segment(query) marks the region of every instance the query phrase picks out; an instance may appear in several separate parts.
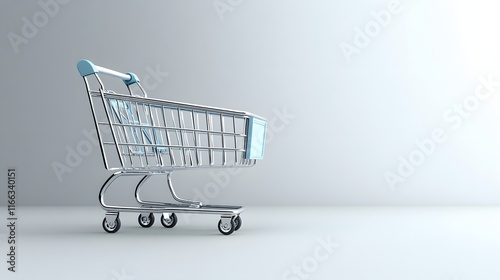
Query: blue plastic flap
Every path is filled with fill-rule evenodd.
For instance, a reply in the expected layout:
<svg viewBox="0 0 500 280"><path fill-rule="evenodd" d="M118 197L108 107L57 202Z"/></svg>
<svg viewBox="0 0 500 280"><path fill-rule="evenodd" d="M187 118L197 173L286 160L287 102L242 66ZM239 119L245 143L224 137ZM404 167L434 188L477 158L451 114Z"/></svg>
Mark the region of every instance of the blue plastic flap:
<svg viewBox="0 0 500 280"><path fill-rule="evenodd" d="M249 119L247 146L245 158L248 159L262 159L264 155L265 141L266 132L267 124L266 120L258 118L251 116Z"/></svg>

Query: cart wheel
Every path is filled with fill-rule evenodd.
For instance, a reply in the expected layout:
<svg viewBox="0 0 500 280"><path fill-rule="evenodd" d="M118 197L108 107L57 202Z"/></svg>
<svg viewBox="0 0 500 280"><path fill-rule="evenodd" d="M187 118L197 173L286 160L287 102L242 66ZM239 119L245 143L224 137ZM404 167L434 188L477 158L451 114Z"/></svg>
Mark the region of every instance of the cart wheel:
<svg viewBox="0 0 500 280"><path fill-rule="evenodd" d="M233 233L235 229L235 223L232 218L230 221L231 222L224 222L223 224L222 218L219 222L218 227L219 231L223 234L225 235L229 235Z"/></svg>
<svg viewBox="0 0 500 280"><path fill-rule="evenodd" d="M234 220L235 227L234 231L235 231L239 230L242 224L242 220L240 216L238 214Z"/></svg>
<svg viewBox="0 0 500 280"><path fill-rule="evenodd" d="M175 213L172 213L170 216L170 218L168 218L163 214L162 213L161 221L162 225L167 228L172 228L176 225L177 221L177 217Z"/></svg>
<svg viewBox="0 0 500 280"><path fill-rule="evenodd" d="M115 221L111 222L113 223L109 223L105 220L107 219L105 217L102 224L104 230L109 233L115 233L120 229L121 225L120 219L117 216L115 220Z"/></svg>
<svg viewBox="0 0 500 280"><path fill-rule="evenodd" d="M148 214L150 215L141 214L139 215L138 220L139 223L142 227L147 228L151 227L154 223L155 222L155 218L153 213Z"/></svg>

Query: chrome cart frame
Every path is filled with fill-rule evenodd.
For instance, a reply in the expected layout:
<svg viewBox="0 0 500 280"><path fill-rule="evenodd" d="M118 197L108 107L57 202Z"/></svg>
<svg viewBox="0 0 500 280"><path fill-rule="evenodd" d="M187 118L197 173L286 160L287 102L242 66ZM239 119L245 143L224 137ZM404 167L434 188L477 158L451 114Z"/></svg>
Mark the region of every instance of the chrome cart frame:
<svg viewBox="0 0 500 280"><path fill-rule="evenodd" d="M116 171L106 180L99 193L99 201L106 214L102 224L105 232L116 233L121 227L119 212L140 212L138 220L142 227L151 227L155 220L154 213L161 213L161 222L164 227L171 228L177 224L177 213L215 214L221 216L218 226L220 232L227 236L242 227L240 215L245 209L240 206L205 205L201 202L180 198L176 193L172 184L171 175L174 170L194 168L235 167L250 167L263 158L266 123L264 118L245 112L164 100L149 98L136 75L132 73L122 73L96 65L87 60L82 60L76 65L86 87L103 160L106 169ZM123 176L137 176L141 177L135 188L135 199L138 205L112 205L105 202L106 193L115 180ZM145 182L153 175L165 175L168 188L173 198L177 203L143 200L140 195ZM99 73L122 79L129 94L120 94L105 88Z"/></svg>

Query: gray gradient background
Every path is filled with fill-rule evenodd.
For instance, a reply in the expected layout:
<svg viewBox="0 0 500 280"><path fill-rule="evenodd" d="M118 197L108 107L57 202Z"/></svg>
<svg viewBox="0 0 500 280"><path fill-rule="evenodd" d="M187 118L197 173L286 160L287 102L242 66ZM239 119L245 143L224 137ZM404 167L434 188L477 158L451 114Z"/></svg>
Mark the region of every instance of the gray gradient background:
<svg viewBox="0 0 500 280"><path fill-rule="evenodd" d="M347 62L339 47L342 42L353 43L356 27L362 27L373 19L370 12L384 9L389 1L242 1L220 19L210 1L73 1L61 6L59 12L15 53L7 37L8 32L21 33L23 16L29 19L42 8L34 1L7 1L0 10L1 88L0 116L2 132L0 170L0 182L6 182L6 168L15 166L18 171L18 197L20 205L97 205L97 191L110 172L104 169L98 148L94 147L92 153L60 181L52 168L52 162L64 163L68 147L73 148L86 139L82 131L94 128L83 83L76 69L77 60L87 58L100 65L124 72L131 71L144 79L156 67L170 75L151 82L148 93L151 97L246 110L274 120L276 125L268 142L265 159L252 168L230 177L230 186L219 189L209 202L251 205L494 205L500 203L500 97L492 94L456 131L443 121L441 114L474 92L478 76L498 73L500 41L497 29L500 23L494 1L438 1L400 1L403 8L369 45ZM400 155L407 157L416 147L414 140L427 138L439 126L446 131L448 138L411 176L393 192L384 179L385 171L396 172ZM190 197L215 180L207 169L190 172L179 172L173 177L181 195ZM151 180L149 195L158 196L166 194L161 177ZM114 193L124 201L132 195L132 188L125 185ZM284 109L295 116L284 124L275 113Z"/></svg>

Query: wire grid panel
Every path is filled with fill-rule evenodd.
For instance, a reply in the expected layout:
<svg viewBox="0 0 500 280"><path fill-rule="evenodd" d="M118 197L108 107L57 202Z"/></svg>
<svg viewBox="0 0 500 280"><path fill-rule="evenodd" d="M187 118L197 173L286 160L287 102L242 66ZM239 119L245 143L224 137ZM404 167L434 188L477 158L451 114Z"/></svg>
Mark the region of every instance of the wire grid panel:
<svg viewBox="0 0 500 280"><path fill-rule="evenodd" d="M178 168L199 167L250 166L255 164L255 160L250 160L245 158L247 140L248 116L243 114L235 114L230 111L225 111L208 107L135 97L115 94L111 92L103 93L104 108L106 108L109 125L112 131L112 137L103 141L103 145L107 146L108 155L111 147L115 148L122 169L165 170ZM117 167L110 166L107 168L112 169Z"/></svg>

